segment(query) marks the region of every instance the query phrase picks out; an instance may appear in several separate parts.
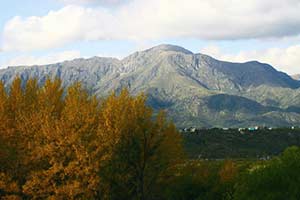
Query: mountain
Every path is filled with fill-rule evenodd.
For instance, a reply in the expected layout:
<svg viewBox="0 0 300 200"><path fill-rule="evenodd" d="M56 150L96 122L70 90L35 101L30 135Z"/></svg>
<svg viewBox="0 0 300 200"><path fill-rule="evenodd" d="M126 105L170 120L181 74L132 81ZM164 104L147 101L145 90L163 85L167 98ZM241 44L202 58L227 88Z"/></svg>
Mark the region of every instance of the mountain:
<svg viewBox="0 0 300 200"><path fill-rule="evenodd" d="M300 124L300 81L295 80L286 74L275 70L272 66L254 61L243 63L235 63L219 61L207 55L194 53L181 47L172 45L160 45L150 49L134 53L123 59L94 57L87 59L80 59L42 66L27 66L11 67L0 70L0 78L7 88L18 74L24 82L30 77L36 77L41 85L48 78L60 77L63 81L63 85L67 86L77 81L81 82L88 91L99 96L105 96L114 90L119 91L126 86L133 95L144 91L148 96L148 104L156 110L163 108L179 127L191 126L202 127L218 126L223 127L253 126L258 125L281 126Z"/></svg>
<svg viewBox="0 0 300 200"><path fill-rule="evenodd" d="M296 74L297 75L290 76L295 80L300 80L300 74Z"/></svg>

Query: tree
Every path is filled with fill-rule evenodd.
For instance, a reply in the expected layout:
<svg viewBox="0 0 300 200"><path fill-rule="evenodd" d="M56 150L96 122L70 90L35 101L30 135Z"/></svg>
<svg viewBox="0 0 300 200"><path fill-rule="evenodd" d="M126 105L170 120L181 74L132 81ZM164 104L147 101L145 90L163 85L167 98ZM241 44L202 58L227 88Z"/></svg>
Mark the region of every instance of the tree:
<svg viewBox="0 0 300 200"><path fill-rule="evenodd" d="M299 190L300 176L299 172L300 168L300 147L288 147L282 155L272 160L262 164L253 166L250 170L237 184L237 189L235 193L235 199L247 199L251 200L254 199L258 200L263 199L269 200L286 199L300 199L300 188Z"/></svg>
<svg viewBox="0 0 300 200"><path fill-rule="evenodd" d="M214 192L220 196L220 199L229 200L233 199L234 191L234 185L238 176L238 170L239 170L236 164L236 163L231 160L225 160L221 167L220 171L219 172L219 183L217 184Z"/></svg>
<svg viewBox="0 0 300 200"><path fill-rule="evenodd" d="M20 133L17 129L18 125L16 123L21 110L19 106L21 105L23 100L22 96L21 81L19 78L16 78L13 83L10 89L10 94L8 95L6 91L2 82L0 82L0 122L1 120L0 129L0 196L4 199L20 199L21 193L20 181L24 180L24 176L22 175L23 169L22 159L23 157L19 154L24 151L22 151L21 142L22 144L22 138L19 139Z"/></svg>
<svg viewBox="0 0 300 200"><path fill-rule="evenodd" d="M12 171L16 155L15 154L15 150L12 146L11 134L9 124L10 120L8 116L8 96L4 87L4 83L0 82L0 122L1 120L0 127L0 195L1 199L20 199L19 197L20 189L18 183L12 179L13 178L9 175Z"/></svg>
<svg viewBox="0 0 300 200"><path fill-rule="evenodd" d="M80 84L76 83L68 88L68 91L64 101L64 105L58 119L42 125L42 129L46 145L40 149L48 162L44 169L38 171L34 171L24 187L24 191L34 199L41 198L66 199L93 199L96 193L98 181L97 169L94 164L98 160L92 160L90 144L91 140L95 135L97 128L99 111L97 100L93 97L89 97L88 93L81 88ZM50 112L56 110L56 108L48 108ZM57 106L61 106L58 102ZM53 114L57 114L55 111Z"/></svg>
<svg viewBox="0 0 300 200"><path fill-rule="evenodd" d="M8 93L4 90L4 85L0 83L0 136L0 195L8 199L110 199L149 199L156 190L155 186L169 169L181 161L182 153L181 138L173 124L167 121L164 113L160 113L154 118L152 111L145 103L146 99L144 95L133 97L125 89L118 95L113 94L101 101L94 96L89 95L87 91L83 89L80 83L76 83L66 89L63 88L59 79L52 80L47 79L44 85L38 85L37 79L30 79L23 83L18 76L13 82Z"/></svg>
<svg viewBox="0 0 300 200"><path fill-rule="evenodd" d="M0 122L1 120L0 127L0 168L1 172L2 172L9 167L8 164L9 157L11 156L10 151L10 141L9 143L10 136L8 131L8 127L9 119L7 115L7 94L5 90L4 85L1 81L0 84Z"/></svg>
<svg viewBox="0 0 300 200"><path fill-rule="evenodd" d="M10 87L10 91L8 96L6 115L8 119L5 132L8 137L8 145L10 149L12 149L13 154L10 158L8 162L11 163L10 167L6 169L9 171L9 176L17 180L21 185L25 180L25 178L27 171L26 167L23 162L27 160L25 155L29 152L26 149L26 139L24 135L21 130L23 125L22 121L23 117L22 114L23 114L22 110L24 107L24 102L22 84L20 77L16 77Z"/></svg>
<svg viewBox="0 0 300 200"><path fill-rule="evenodd" d="M102 119L105 123L99 124L99 134L104 142L109 156L104 166L100 176L103 176L107 184L106 190L108 190L110 199L149 199L151 196L159 179L169 168L177 163L182 157L181 139L173 124L167 122L163 113L159 113L155 120L153 120L153 114L151 109L145 105L146 98L143 94L136 97L131 97L127 90L123 90L119 96L113 94L103 103Z"/></svg>

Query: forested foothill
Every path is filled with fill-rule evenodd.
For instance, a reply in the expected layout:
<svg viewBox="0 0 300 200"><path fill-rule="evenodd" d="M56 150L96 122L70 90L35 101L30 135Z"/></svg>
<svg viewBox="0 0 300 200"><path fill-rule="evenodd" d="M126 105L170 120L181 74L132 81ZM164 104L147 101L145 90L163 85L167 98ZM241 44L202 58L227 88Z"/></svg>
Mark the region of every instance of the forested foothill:
<svg viewBox="0 0 300 200"><path fill-rule="evenodd" d="M182 131L182 135L184 139L185 148L190 158L213 159L222 159L226 158L243 159L262 159L260 160L268 159L281 153L289 146L300 146L300 128L296 127L270 128L262 127L256 130L251 128L248 129L244 128L234 128L228 129L222 128L200 129L192 129L192 131Z"/></svg>

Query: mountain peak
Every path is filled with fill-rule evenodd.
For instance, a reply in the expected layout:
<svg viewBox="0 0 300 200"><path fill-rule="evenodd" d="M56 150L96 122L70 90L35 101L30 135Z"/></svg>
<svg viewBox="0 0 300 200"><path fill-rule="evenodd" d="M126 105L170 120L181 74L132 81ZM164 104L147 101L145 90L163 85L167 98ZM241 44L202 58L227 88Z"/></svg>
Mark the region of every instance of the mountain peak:
<svg viewBox="0 0 300 200"><path fill-rule="evenodd" d="M300 81L300 74L296 74L294 75L290 76L295 80Z"/></svg>
<svg viewBox="0 0 300 200"><path fill-rule="evenodd" d="M156 46L146 50L147 51L169 51L180 52L186 54L192 54L194 53L182 47L176 45L166 44L162 44L157 46Z"/></svg>
<svg viewBox="0 0 300 200"><path fill-rule="evenodd" d="M270 65L253 61L242 63L236 63L220 61L203 54L195 54L179 46L163 44L144 51L137 52L123 59L95 57L84 59L83 58L50 65L0 69L0 80L4 82L5 88L9 88L16 76L20 76L24 83L31 77L37 78L39 84L43 84L47 78L57 77L61 79L64 88L78 81L92 94L99 96L107 96L113 91L119 92L123 88L128 88L133 95L143 91L148 97L147 103L155 109L162 109L167 110L169 115L177 125L184 126L251 126L256 125L285 126L300 123L300 101L298 97L300 93L300 81L293 80L290 76L274 69Z"/></svg>

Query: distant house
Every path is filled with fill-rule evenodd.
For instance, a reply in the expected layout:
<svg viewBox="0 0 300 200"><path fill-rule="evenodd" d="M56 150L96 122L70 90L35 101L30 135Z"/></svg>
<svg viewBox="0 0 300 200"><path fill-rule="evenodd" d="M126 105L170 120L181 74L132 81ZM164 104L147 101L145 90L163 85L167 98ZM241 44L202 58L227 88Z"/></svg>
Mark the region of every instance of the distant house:
<svg viewBox="0 0 300 200"><path fill-rule="evenodd" d="M254 131L258 130L258 127L249 127L248 130L250 131Z"/></svg>
<svg viewBox="0 0 300 200"><path fill-rule="evenodd" d="M246 129L244 128L238 128L238 130L242 135Z"/></svg>
<svg viewBox="0 0 300 200"><path fill-rule="evenodd" d="M189 133L187 132L193 133L197 131L198 130L194 127L189 127L191 128L184 128L180 131L183 132Z"/></svg>
<svg viewBox="0 0 300 200"><path fill-rule="evenodd" d="M194 133L195 131L196 133L196 128L192 127L190 128L190 132Z"/></svg>

